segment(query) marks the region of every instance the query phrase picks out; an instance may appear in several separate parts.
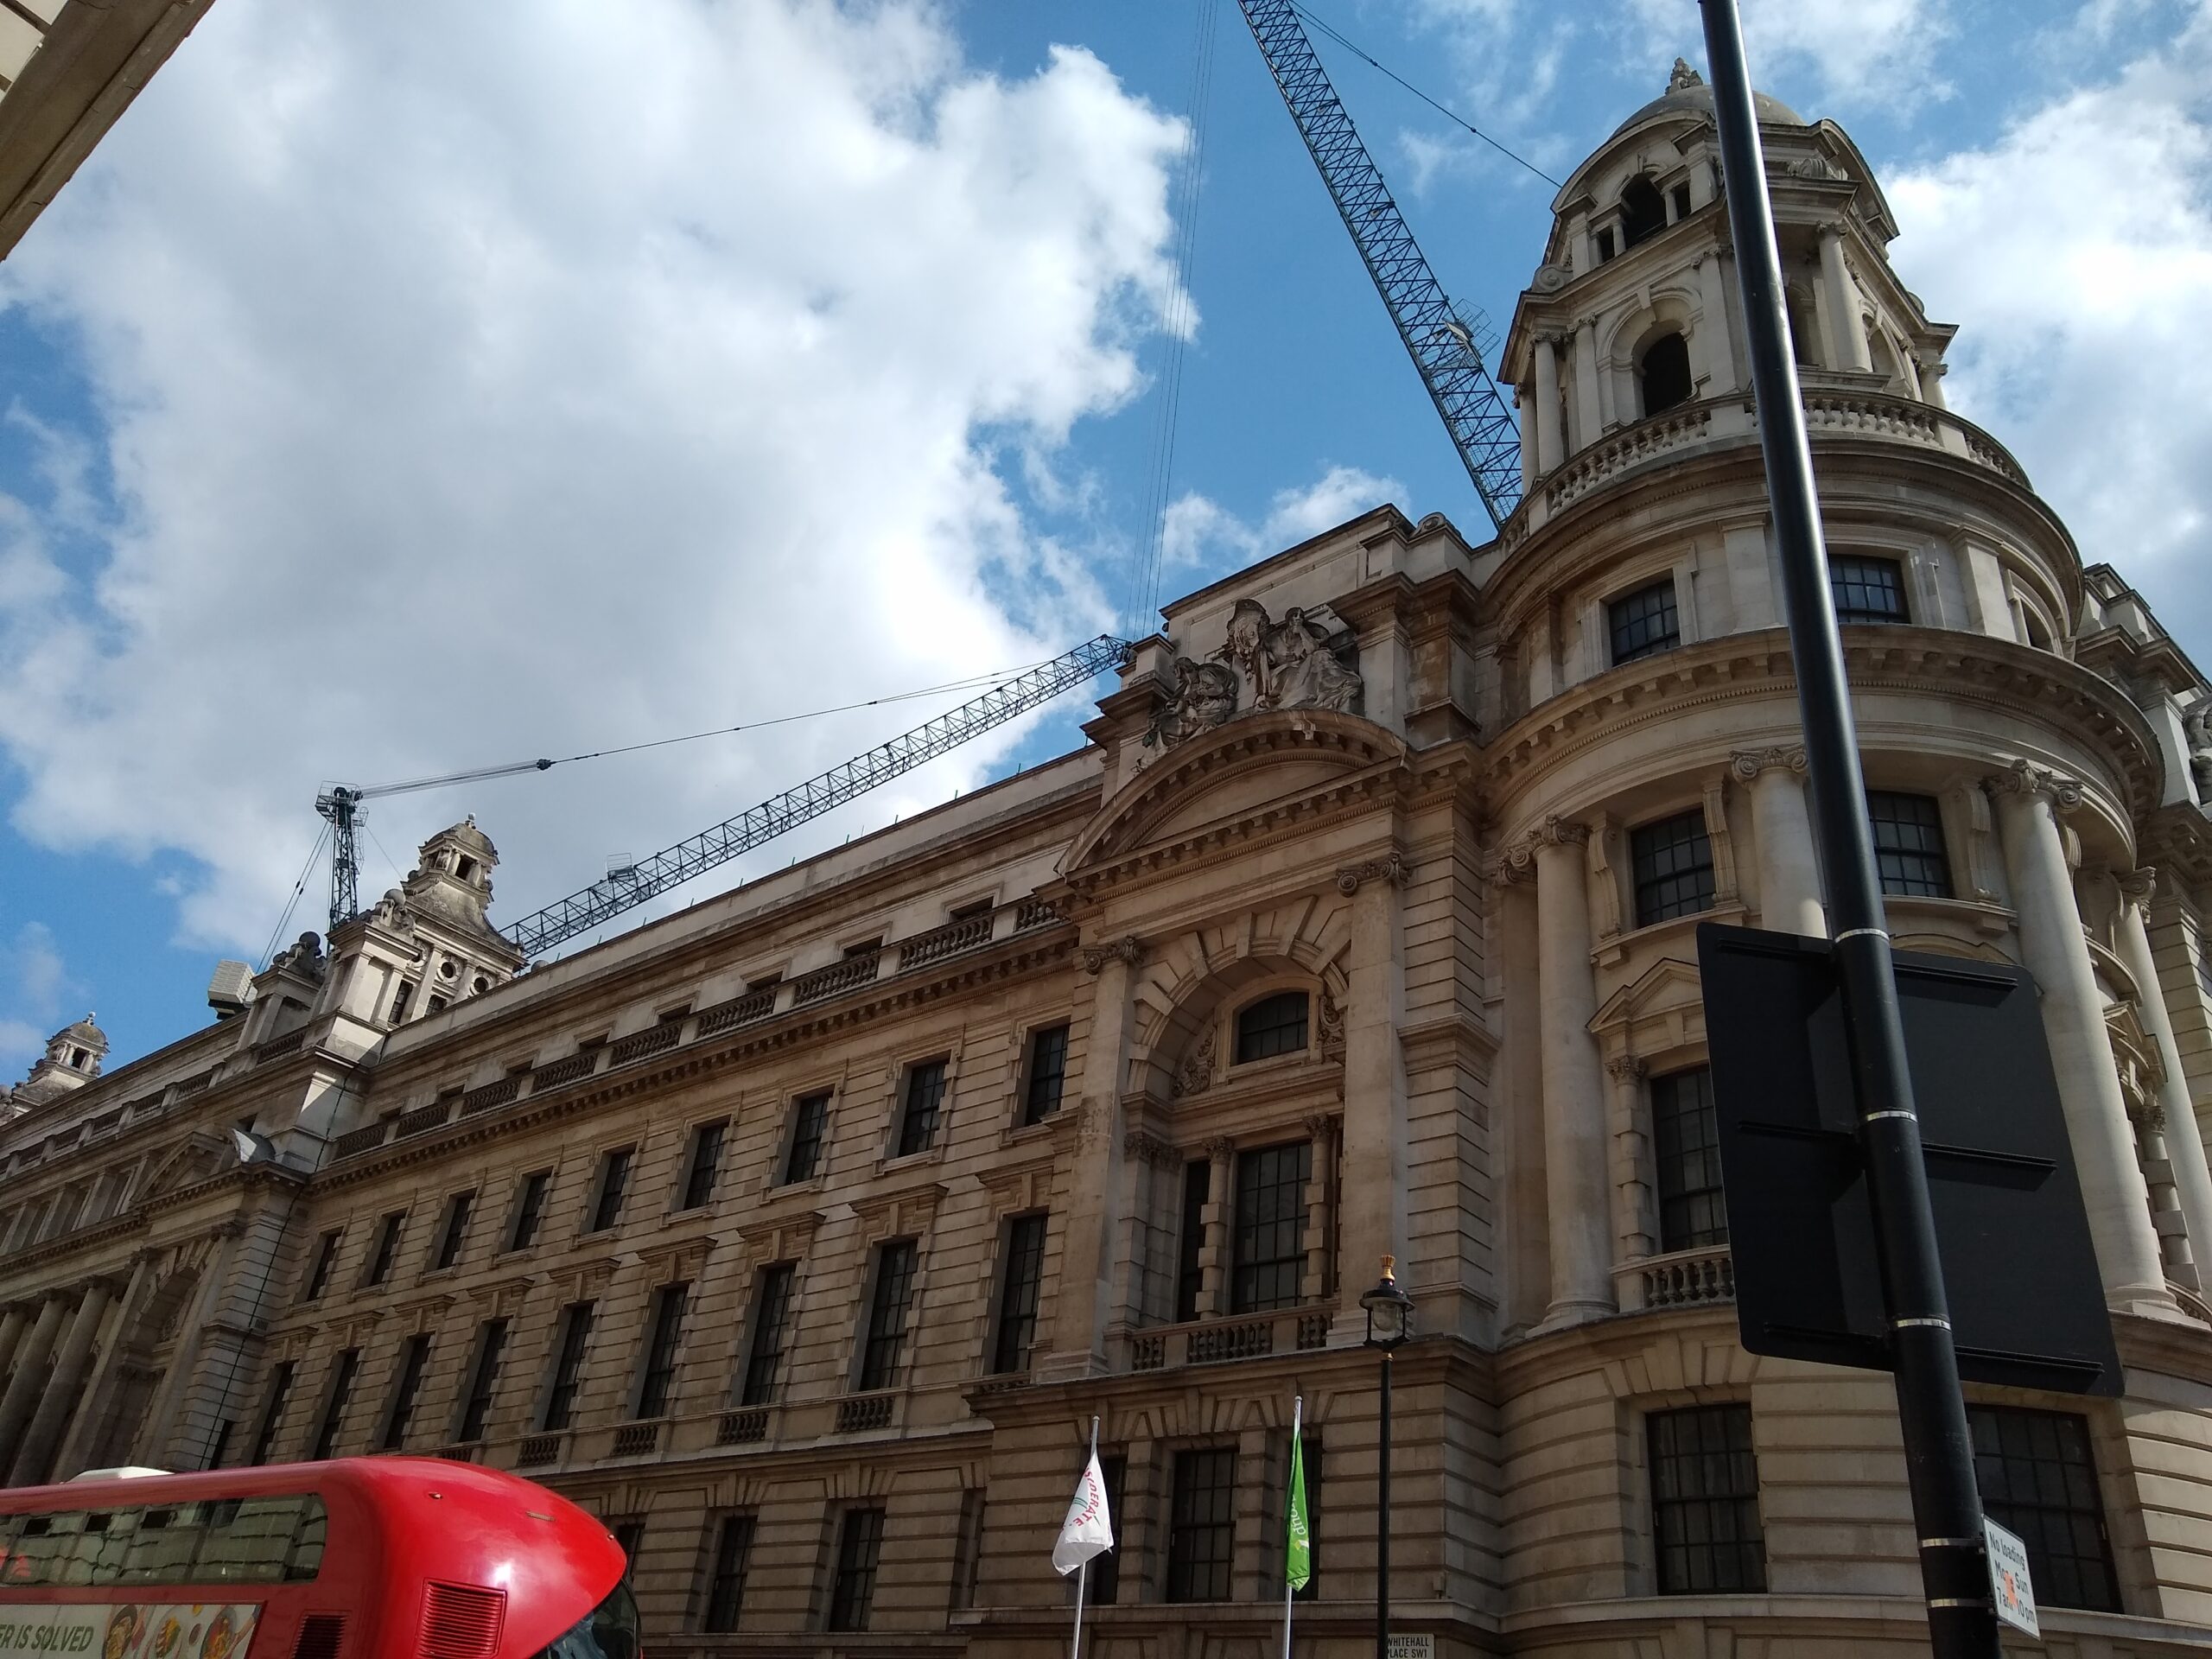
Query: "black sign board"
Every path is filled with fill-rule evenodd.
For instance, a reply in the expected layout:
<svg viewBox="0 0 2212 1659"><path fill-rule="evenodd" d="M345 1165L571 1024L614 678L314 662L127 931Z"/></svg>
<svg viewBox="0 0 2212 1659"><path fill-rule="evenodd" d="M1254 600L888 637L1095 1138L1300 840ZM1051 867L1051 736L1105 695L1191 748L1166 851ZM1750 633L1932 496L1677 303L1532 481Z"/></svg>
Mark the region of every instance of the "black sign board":
<svg viewBox="0 0 2212 1659"><path fill-rule="evenodd" d="M1967 1381L2082 1394L2117 1395L2122 1380L2032 978L2019 968L1959 958L1899 953L1897 983L1960 1372ZM1882 1290L1838 986L1827 942L1707 923L1697 933L1741 1339L1749 1351L1871 1369L1890 1370Z"/></svg>

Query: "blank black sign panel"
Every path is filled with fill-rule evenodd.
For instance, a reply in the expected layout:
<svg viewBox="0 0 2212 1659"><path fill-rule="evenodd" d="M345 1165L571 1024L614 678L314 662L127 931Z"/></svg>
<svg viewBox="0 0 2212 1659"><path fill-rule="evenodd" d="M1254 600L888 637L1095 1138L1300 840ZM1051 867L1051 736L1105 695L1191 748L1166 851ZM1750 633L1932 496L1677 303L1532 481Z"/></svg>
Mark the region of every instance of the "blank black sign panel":
<svg viewBox="0 0 2212 1659"><path fill-rule="evenodd" d="M2018 967L1904 953L1896 957L1897 987L1961 1374L1974 1382L2085 1394L2118 1394L2122 1380L2032 978ZM1826 942L1708 923L1697 931L1741 1339L1750 1351L1879 1370L1890 1369L1878 1257L1857 1136L1857 1116L1836 975Z"/></svg>

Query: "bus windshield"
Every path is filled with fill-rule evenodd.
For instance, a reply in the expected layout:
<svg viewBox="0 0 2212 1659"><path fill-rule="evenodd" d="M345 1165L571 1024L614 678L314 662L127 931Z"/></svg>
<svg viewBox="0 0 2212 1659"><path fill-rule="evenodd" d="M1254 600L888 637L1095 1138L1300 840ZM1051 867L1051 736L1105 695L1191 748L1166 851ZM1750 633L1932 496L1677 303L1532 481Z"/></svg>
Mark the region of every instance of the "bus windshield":
<svg viewBox="0 0 2212 1659"><path fill-rule="evenodd" d="M637 1659L639 1618L635 1603L626 1577L587 1616L539 1653L537 1659Z"/></svg>

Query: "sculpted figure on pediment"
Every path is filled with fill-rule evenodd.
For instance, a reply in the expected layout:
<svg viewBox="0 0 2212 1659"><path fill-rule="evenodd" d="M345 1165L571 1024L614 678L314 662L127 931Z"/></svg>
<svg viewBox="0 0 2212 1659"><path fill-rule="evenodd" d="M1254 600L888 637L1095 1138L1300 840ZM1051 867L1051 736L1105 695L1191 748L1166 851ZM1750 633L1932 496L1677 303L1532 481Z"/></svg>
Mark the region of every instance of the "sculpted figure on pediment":
<svg viewBox="0 0 2212 1659"><path fill-rule="evenodd" d="M2184 728L2190 752L2189 763L2200 801L2212 804L2212 698L2192 704L2183 714Z"/></svg>
<svg viewBox="0 0 2212 1659"><path fill-rule="evenodd" d="M1217 659L1230 663L1251 685L1255 711L1314 707L1344 713L1357 712L1363 687L1360 675L1346 660L1355 651L1350 632L1325 612L1292 607L1280 623L1272 622L1263 606L1249 599L1237 601L1232 612L1224 645L1214 653Z"/></svg>
<svg viewBox="0 0 2212 1659"><path fill-rule="evenodd" d="M1225 722L1236 711L1238 686L1235 671L1217 663L1200 663L1185 656L1175 658L1177 680L1173 702L1156 717L1151 736L1163 747L1168 747Z"/></svg>

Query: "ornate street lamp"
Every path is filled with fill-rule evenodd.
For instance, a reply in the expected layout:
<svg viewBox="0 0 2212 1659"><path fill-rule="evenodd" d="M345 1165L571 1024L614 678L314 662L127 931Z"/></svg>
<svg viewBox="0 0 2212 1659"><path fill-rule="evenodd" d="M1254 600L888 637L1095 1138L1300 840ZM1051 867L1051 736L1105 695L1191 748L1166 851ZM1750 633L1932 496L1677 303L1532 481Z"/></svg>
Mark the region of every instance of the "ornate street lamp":
<svg viewBox="0 0 2212 1659"><path fill-rule="evenodd" d="M1378 1351L1381 1366L1379 1406L1376 1561L1376 1659L1388 1659L1389 1633L1392 1354L1411 1335L1413 1303L1395 1280L1394 1255L1382 1257L1382 1278L1376 1286L1359 1298L1366 1316L1365 1345Z"/></svg>

